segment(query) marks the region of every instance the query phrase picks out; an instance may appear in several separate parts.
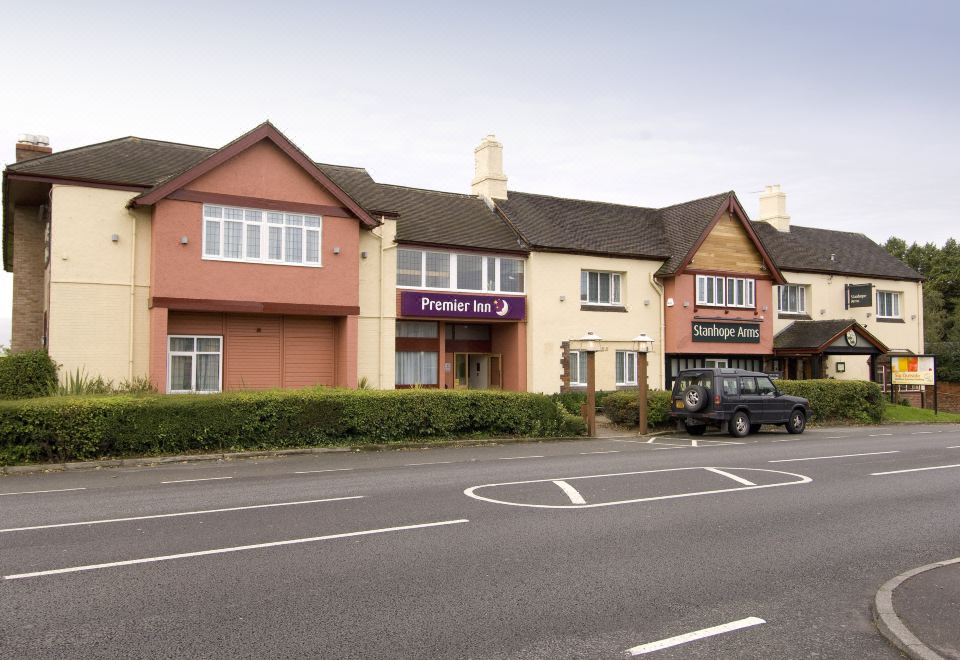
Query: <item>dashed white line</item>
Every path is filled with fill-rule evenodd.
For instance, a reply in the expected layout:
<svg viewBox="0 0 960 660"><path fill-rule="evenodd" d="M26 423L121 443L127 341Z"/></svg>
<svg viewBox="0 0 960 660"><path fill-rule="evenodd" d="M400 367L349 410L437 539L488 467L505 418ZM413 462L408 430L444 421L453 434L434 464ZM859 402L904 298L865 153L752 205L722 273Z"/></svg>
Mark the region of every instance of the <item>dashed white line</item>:
<svg viewBox="0 0 960 660"><path fill-rule="evenodd" d="M928 434L932 434L935 432L931 431L922 431L918 432L914 432L910 434L912 435Z"/></svg>
<svg viewBox="0 0 960 660"><path fill-rule="evenodd" d="M227 512L300 505L356 499L361 499L365 496L347 496L342 497L319 499L302 501L254 505L173 513L138 516L77 522L40 525L15 528L0 529L0 533L4 533L55 528L92 525L153 519L187 516Z"/></svg>
<svg viewBox="0 0 960 660"><path fill-rule="evenodd" d="M71 488L61 489L45 490L27 491L3 493L0 493L0 496L8 496L32 494L50 493L54 493L76 491L86 490L88 488L82 487L80 488Z"/></svg>
<svg viewBox="0 0 960 660"><path fill-rule="evenodd" d="M769 460L770 463L791 462L815 460L831 459L851 457L867 456L887 454L900 453L899 449L889 451L862 453L843 455L824 456L786 459Z"/></svg>
<svg viewBox="0 0 960 660"><path fill-rule="evenodd" d="M554 480L553 483L557 485L569 498L573 504L586 504L586 500L582 496L575 488L565 481L561 480Z"/></svg>
<svg viewBox="0 0 960 660"><path fill-rule="evenodd" d="M400 526L304 538L230 547L170 555L143 558L98 564L80 566L18 574L5 575L3 579L8 580L31 578L59 574L71 573L117 567L228 553L337 539L370 535L396 531L401 531L468 523L468 519L458 519L445 521Z"/></svg>
<svg viewBox="0 0 960 660"><path fill-rule="evenodd" d="M850 436L826 436L825 439L843 439L848 437Z"/></svg>
<svg viewBox="0 0 960 660"><path fill-rule="evenodd" d="M227 477L204 478L190 479L180 480L164 481L160 484L172 484L185 483L206 481L219 480L226 480L234 478L229 476Z"/></svg>
<svg viewBox="0 0 960 660"><path fill-rule="evenodd" d="M601 450L603 451L582 452L578 453L581 455L604 454L616 453L620 453L620 450Z"/></svg>
<svg viewBox="0 0 960 660"><path fill-rule="evenodd" d="M868 437L874 437L891 436L894 434L890 433L879 433L877 434L868 434Z"/></svg>
<svg viewBox="0 0 960 660"><path fill-rule="evenodd" d="M527 456L505 457L501 457L497 460L516 460L536 458L543 458L543 455L530 455L532 456Z"/></svg>
<svg viewBox="0 0 960 660"><path fill-rule="evenodd" d="M953 468L960 468L960 464L955 464L951 465L947 465L926 467L885 472L871 473L870 476L879 476L914 472L934 470Z"/></svg>
<svg viewBox="0 0 960 660"><path fill-rule="evenodd" d="M960 446L948 446L947 449L960 449Z"/></svg>
<svg viewBox="0 0 960 660"><path fill-rule="evenodd" d="M714 467L707 467L706 470L731 479L746 486L756 486L755 483L731 473Z"/></svg>
<svg viewBox="0 0 960 660"><path fill-rule="evenodd" d="M331 472L342 471L350 471L354 468L340 468L338 469L325 469L319 470L301 471L297 471L293 474L310 474Z"/></svg>
<svg viewBox="0 0 960 660"><path fill-rule="evenodd" d="M634 656L668 648L712 636L742 629L766 623L765 620L755 617L750 617L740 620L668 638L661 640L640 645L626 650Z"/></svg>
<svg viewBox="0 0 960 660"><path fill-rule="evenodd" d="M422 463L404 464L404 466L425 466L434 465L449 464L454 461L439 461L437 462L426 462Z"/></svg>

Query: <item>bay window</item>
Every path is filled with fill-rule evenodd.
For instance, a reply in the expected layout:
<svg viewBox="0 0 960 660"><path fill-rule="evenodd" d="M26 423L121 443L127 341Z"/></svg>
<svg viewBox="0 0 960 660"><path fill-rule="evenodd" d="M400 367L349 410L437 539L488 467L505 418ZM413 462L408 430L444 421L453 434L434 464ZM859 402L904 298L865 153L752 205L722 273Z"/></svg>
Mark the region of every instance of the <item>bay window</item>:
<svg viewBox="0 0 960 660"><path fill-rule="evenodd" d="M621 273L594 271L581 271L581 290L580 297L581 303L601 305L621 305Z"/></svg>
<svg viewBox="0 0 960 660"><path fill-rule="evenodd" d="M240 261L258 263L272 263L307 266L320 266L321 232L321 216L211 205L204 204L203 209L203 258L209 260Z"/></svg>
<svg viewBox="0 0 960 660"><path fill-rule="evenodd" d="M524 293L524 260L512 258L402 248L397 250L397 287L500 293Z"/></svg>
<svg viewBox="0 0 960 660"><path fill-rule="evenodd" d="M168 339L168 392L175 393L193 392L204 393L217 392L221 391L222 367L222 336L178 336L170 335Z"/></svg>

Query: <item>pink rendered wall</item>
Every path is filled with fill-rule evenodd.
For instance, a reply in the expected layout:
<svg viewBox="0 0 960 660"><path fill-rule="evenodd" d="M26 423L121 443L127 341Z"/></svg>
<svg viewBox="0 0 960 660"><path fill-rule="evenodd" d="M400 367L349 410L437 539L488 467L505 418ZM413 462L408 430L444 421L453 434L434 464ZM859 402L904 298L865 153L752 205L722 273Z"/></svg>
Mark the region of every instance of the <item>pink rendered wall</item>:
<svg viewBox="0 0 960 660"><path fill-rule="evenodd" d="M526 322L491 324L491 352L501 354L502 384L502 389L510 391L526 391L527 387L526 368Z"/></svg>
<svg viewBox="0 0 960 660"><path fill-rule="evenodd" d="M741 354L771 354L773 349L773 316L776 312L772 304L772 281L756 279L755 309L745 309L718 307L696 307L695 275L686 273L666 280L664 284L664 299L674 299L673 307L665 307L665 353ZM692 321L697 320L709 320L733 322L747 320L753 321L761 318L760 327L760 343L740 343L696 342L692 341ZM684 307L685 302L689 303L689 307Z"/></svg>

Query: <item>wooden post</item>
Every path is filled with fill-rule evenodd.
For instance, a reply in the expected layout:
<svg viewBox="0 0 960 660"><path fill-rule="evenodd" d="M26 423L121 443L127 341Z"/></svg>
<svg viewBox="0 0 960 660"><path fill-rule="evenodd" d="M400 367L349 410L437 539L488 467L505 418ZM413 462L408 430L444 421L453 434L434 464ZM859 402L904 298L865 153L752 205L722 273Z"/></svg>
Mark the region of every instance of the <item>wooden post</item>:
<svg viewBox="0 0 960 660"><path fill-rule="evenodd" d="M648 432L648 415L647 368L647 352L640 351L638 354L638 366L637 370L639 398L639 416L638 420L639 426L639 435L646 435Z"/></svg>
<svg viewBox="0 0 960 660"><path fill-rule="evenodd" d="M595 351L587 351L587 400L586 404L587 408L586 414L587 434L590 437L596 437L596 407L595 384Z"/></svg>

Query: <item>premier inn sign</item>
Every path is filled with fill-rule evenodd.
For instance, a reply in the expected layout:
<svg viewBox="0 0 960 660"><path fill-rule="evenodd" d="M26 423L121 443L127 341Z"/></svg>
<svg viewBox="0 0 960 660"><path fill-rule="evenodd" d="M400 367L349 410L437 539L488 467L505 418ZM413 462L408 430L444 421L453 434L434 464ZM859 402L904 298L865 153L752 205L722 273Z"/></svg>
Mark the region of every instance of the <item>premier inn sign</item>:
<svg viewBox="0 0 960 660"><path fill-rule="evenodd" d="M705 322L693 321L692 326L692 338L694 342L735 343L760 343L760 325L752 323L712 322Z"/></svg>

